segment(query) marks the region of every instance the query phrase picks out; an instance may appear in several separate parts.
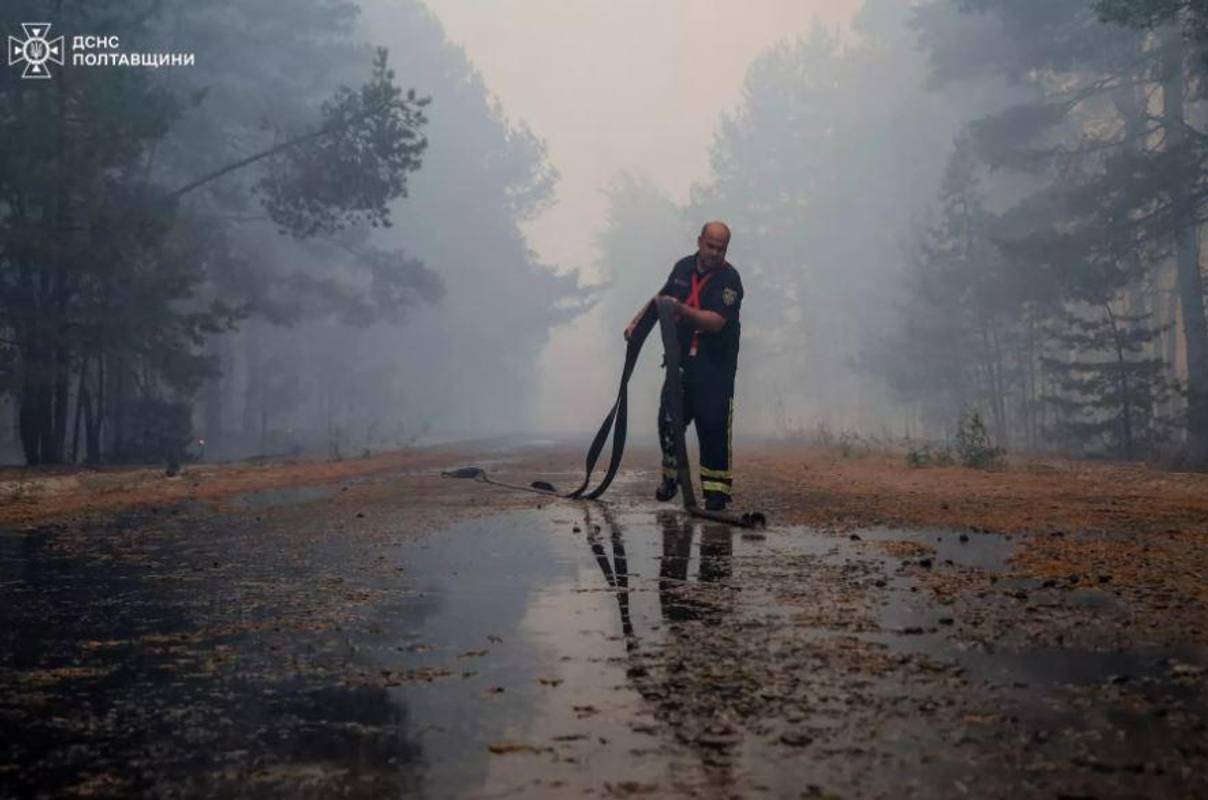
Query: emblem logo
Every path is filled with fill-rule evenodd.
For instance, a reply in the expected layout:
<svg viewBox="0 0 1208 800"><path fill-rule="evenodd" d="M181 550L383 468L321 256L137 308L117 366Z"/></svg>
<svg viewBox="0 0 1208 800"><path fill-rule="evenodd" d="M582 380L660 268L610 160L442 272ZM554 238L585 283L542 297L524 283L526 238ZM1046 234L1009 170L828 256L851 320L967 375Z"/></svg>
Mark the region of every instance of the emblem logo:
<svg viewBox="0 0 1208 800"><path fill-rule="evenodd" d="M8 37L8 62L10 66L20 62L25 64L22 79L47 79L51 77L47 64L52 63L63 66L63 36L52 39L47 39L51 23L20 23L26 37L24 41L12 36Z"/></svg>
<svg viewBox="0 0 1208 800"><path fill-rule="evenodd" d="M731 288L725 288L722 292L722 301L726 306L730 306L734 305L738 298L735 290Z"/></svg>

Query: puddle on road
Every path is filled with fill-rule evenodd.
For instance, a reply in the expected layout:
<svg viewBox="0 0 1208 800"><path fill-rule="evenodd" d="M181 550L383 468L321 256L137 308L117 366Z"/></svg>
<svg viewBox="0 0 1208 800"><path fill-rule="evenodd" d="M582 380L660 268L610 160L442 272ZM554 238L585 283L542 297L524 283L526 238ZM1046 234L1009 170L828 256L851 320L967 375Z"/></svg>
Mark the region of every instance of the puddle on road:
<svg viewBox="0 0 1208 800"><path fill-rule="evenodd" d="M387 633L358 642L380 670L410 678L391 690L419 731L426 783L445 794L571 793L610 782L620 794L646 786L708 784L701 764L652 712L650 690L634 677L643 670L637 652L662 645L669 625L707 620L717 609L710 600L684 588L707 583L723 594L742 593L744 566L793 553L820 552L831 545L822 538L769 533L762 539L744 538L739 531L722 526L689 523L679 514L654 515L647 511L605 516L601 507L558 506L465 523L448 531L404 543L400 548L420 591L376 621Z"/></svg>
<svg viewBox="0 0 1208 800"><path fill-rule="evenodd" d="M901 530L882 527L861 529L858 534L863 540L877 542L907 542L930 549L934 554L929 556L935 561L952 565L1002 571L1007 567L1007 562L1014 551L1019 537L989 533L970 532Z"/></svg>
<svg viewBox="0 0 1208 800"><path fill-rule="evenodd" d="M229 540L267 547L306 547L289 575L310 593L367 592L375 597L353 621L313 630L235 632L201 642L199 652L171 639L198 629L257 619L253 593L223 595L237 578L254 583L280 574L280 565L248 559L229 566L184 538L153 552L156 563L201 561L214 575L175 589L102 564L47 561L38 538L0 539L0 586L22 586L48 608L36 648L17 649L17 626L9 626L10 670L27 669L51 650L68 659L77 638L95 638L91 666L110 670L70 696L95 708L114 707L123 729L98 743L89 732L66 744L52 726L42 757L53 786L82 782L56 765L57 747L83 747L87 763L116 759L134 764L132 790L153 794L251 792L265 795L479 797L766 794L780 796L833 788L844 794L935 795L936 781L967 780L984 769L955 745L976 741L975 720L990 720L1010 759L1030 734L1018 709L1048 704L1050 695L994 694L1000 686L1103 683L1129 690L1138 683L1198 679L1202 653L966 652L938 619L950 611L932 604L899 559L874 544L889 539L929 546L945 569L1000 570L1012 544L992 535L865 530L856 541L801 528L754 534L649 508L557 503L463 523L424 535L401 532L373 548L339 534L278 540L234 529ZM245 502L275 505L318 499L333 489L300 487L247 494ZM366 559L399 564L392 577L364 576ZM1169 730L1148 721L1152 750L1169 749ZM111 602L119 578L127 606ZM112 618L75 621L111 608ZM913 775L913 788L895 783L899 774ZM159 644L133 644L140 635ZM935 710L957 707L946 719ZM249 772L249 751L260 766Z"/></svg>
<svg viewBox="0 0 1208 800"><path fill-rule="evenodd" d="M420 592L379 621L388 634L362 642L379 668L409 678L390 691L417 729L425 784L451 794L498 796L575 795L604 786L616 795L683 789L718 794L756 786L776 796L810 785L860 787L874 793L892 786L893 768L862 777L861 759L910 765L925 752L935 774L977 774L945 742L944 725L927 717L938 704L951 703L953 679L1014 693L979 713L1045 704L1044 696L1025 696L1019 687L1169 678L1170 652L1105 654L1087 651L994 653L965 650L937 620L951 611L931 604L892 558L840 537L799 529L749 536L734 528L689 521L679 514L555 506L472 522L402 546ZM985 534L961 543L956 535L915 532L860 531L861 540L902 539L936 547L935 558L978 569L1003 569L1013 543ZM872 608L873 632L844 629L845 608L855 615L861 603ZM807 767L793 759L814 739L829 741ZM815 618L807 612L813 598L820 605L840 604L837 616ZM905 620L931 624L926 635L904 635ZM808 596L785 596L786 585L795 579ZM1038 724L1052 724L1054 716L1045 708ZM823 582L844 584L837 598Z"/></svg>

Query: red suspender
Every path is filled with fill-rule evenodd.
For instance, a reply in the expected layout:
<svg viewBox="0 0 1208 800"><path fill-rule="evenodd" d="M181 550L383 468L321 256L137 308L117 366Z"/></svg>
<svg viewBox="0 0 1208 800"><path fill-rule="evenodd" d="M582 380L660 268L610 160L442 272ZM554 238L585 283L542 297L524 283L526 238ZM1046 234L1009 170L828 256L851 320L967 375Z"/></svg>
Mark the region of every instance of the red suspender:
<svg viewBox="0 0 1208 800"><path fill-rule="evenodd" d="M692 308L700 309L701 297L701 293L711 277L712 273L705 275L702 279L699 275L697 270L693 269L691 275L691 284L689 293L683 304ZM689 356L694 357L697 352L700 330L693 332L689 352Z"/></svg>

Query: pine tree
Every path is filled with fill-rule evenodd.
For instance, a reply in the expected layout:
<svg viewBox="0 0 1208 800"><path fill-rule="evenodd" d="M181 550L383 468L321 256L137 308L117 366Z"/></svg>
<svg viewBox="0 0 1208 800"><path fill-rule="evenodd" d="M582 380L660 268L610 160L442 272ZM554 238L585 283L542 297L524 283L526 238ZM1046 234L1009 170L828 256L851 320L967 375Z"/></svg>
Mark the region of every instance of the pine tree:
<svg viewBox="0 0 1208 800"><path fill-rule="evenodd" d="M1013 226L998 241L1008 257L1051 279L1054 299L1069 309L1120 303L1146 293L1156 295L1169 274L1175 276L1181 324L1125 322L1115 327L1122 340L1146 349L1145 359L1130 355L1117 363L1158 359L1158 339L1178 335L1187 355L1185 436L1191 461L1208 465L1208 333L1196 244L1197 230L1207 196L1203 183L1204 137L1187 122L1189 62L1185 41L1167 31L1150 34L1097 19L1082 0L968 0L962 3L977 34L954 38L944 26L933 24L925 35L938 78L951 77L968 70L1000 74L1033 89L1034 98L976 122L969 130L979 156L990 166L1028 176L1039 186L1009 213ZM1093 334L1069 322L1068 315L1057 313L1047 330L1093 349L1085 356L1093 362L1110 342L1109 325ZM1118 393L1117 382L1091 379L1083 372L1083 389ZM1173 359L1163 359L1166 381L1139 381L1153 389L1172 380ZM935 13L948 3L931 3L920 12L923 19ZM1126 402L1103 396L1108 406ZM1115 12L1099 4L1107 19ZM1135 310L1151 303L1129 302Z"/></svg>
<svg viewBox="0 0 1208 800"><path fill-rule="evenodd" d="M1034 412L1030 379L1034 361L1029 333L1034 311L1044 294L1039 283L1002 254L995 241L1000 222L987 209L979 186L978 165L966 140L957 141L938 195L938 220L922 233L905 286L908 299L903 307L900 333L885 342L878 361L898 395L922 408L924 422L933 434L948 430L965 408L983 408L998 441L1027 441Z"/></svg>
<svg viewBox="0 0 1208 800"><path fill-rule="evenodd" d="M1163 418L1159 410L1177 388L1167 375L1165 362L1147 355L1160 332L1150 324L1150 314L1121 314L1105 301L1098 306L1081 309L1079 314L1069 310L1053 323L1052 340L1055 352L1066 352L1065 357L1047 356L1042 360L1047 371L1054 377L1054 391L1043 398L1058 411L1052 432L1070 447L1090 452L1101 452L1128 460L1150 456L1169 438L1173 421Z"/></svg>
<svg viewBox="0 0 1208 800"><path fill-rule="evenodd" d="M228 175L277 163L260 185L271 217L300 237L358 222L387 223L389 202L406 193L405 173L415 169L423 146L421 100L396 88L382 52L378 54L371 80L359 90L338 90L309 129L266 149L198 173L175 186L153 170L158 149L189 108L203 104L205 92L184 92L167 76L151 70L62 69L53 81L21 81L14 70L5 70L0 83L0 133L6 144L0 157L0 227L11 232L0 255L0 308L16 364L22 442L28 464L58 463L68 458L67 439L84 427L89 459L101 458L101 428L107 429L110 454L121 458L164 457L164 443L188 438L180 423L191 415L191 397L215 365L201 350L206 338L237 319L239 310L200 292L214 267L212 240L221 243L226 233L180 199ZM143 11L117 2L63 3L56 21L66 30L85 29L99 17L123 41L140 41L166 12L162 4Z"/></svg>

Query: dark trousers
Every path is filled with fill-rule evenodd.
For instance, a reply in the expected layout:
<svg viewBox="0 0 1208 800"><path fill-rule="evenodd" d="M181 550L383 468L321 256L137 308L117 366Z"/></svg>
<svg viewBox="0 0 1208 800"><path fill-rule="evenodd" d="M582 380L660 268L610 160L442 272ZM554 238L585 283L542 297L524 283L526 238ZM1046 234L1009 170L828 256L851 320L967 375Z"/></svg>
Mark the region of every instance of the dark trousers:
<svg viewBox="0 0 1208 800"><path fill-rule="evenodd" d="M713 494L729 497L732 485L731 464L731 451L734 377L716 373L694 359L690 359L682 372L683 395L681 400L684 425L695 424L700 454L700 472L702 492L706 498ZM663 476L676 478L678 464L671 415L668 405L669 398L663 396L660 403L658 427L662 456Z"/></svg>

